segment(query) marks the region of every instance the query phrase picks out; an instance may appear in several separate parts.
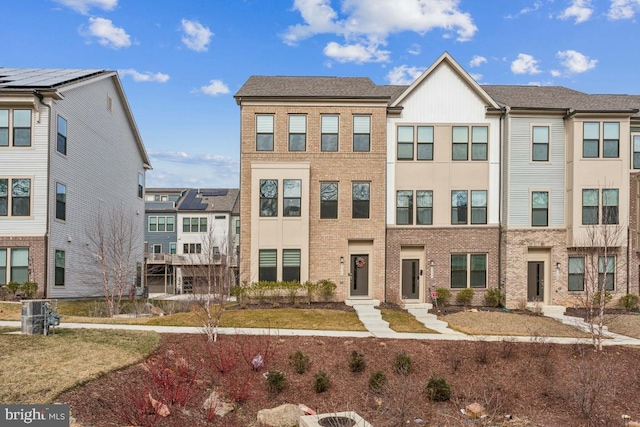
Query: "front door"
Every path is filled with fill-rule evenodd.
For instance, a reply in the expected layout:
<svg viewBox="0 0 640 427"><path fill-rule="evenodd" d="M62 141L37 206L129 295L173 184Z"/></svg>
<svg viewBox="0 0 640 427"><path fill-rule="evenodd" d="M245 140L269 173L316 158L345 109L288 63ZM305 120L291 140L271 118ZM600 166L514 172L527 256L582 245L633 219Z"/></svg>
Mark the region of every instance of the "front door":
<svg viewBox="0 0 640 427"><path fill-rule="evenodd" d="M419 299L419 287L420 283L419 268L419 259L402 259L402 299Z"/></svg>
<svg viewBox="0 0 640 427"><path fill-rule="evenodd" d="M544 262L534 261L529 261L528 264L528 277L527 281L528 285L528 290L527 301L543 301L544 297Z"/></svg>
<svg viewBox="0 0 640 427"><path fill-rule="evenodd" d="M368 296L368 274L369 268L368 255L351 255L351 279L350 296Z"/></svg>

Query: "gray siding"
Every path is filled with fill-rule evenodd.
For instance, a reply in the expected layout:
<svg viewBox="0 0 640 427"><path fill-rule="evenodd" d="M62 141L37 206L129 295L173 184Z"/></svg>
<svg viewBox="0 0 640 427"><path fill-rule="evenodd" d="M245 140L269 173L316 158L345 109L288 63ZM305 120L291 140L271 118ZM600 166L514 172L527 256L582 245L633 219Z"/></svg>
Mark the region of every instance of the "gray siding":
<svg viewBox="0 0 640 427"><path fill-rule="evenodd" d="M49 195L50 235L48 280L50 297L73 297L95 295L101 292L99 277L92 269L95 265L87 251L88 243L87 231L93 229L98 212L108 213L111 209L120 209L130 215L140 228L135 237L139 262L144 262L144 201L137 195L138 173L144 173L143 159L136 142L135 135L127 119L125 106L120 98L114 79L110 77L97 80L63 91L64 99L54 102L52 112L52 125L50 131L50 176ZM55 220L55 193L56 181L67 185L66 221ZM54 287L54 254L56 249L66 251L65 287ZM68 122L67 156L63 156L56 151L57 115L62 115ZM113 99L112 111L107 110L107 95Z"/></svg>
<svg viewBox="0 0 640 427"><path fill-rule="evenodd" d="M511 121L507 183L506 189L509 201L507 227L530 227L531 205L531 191L549 191L549 227L564 227L565 185L565 130L563 118L554 117L529 117L519 118L513 117ZM531 152L532 147L531 125L550 125L550 150L548 162L533 162Z"/></svg>
<svg viewBox="0 0 640 427"><path fill-rule="evenodd" d="M177 243L177 227L179 226L177 223L177 216L175 213L165 212L147 212L145 215L145 240L147 243L147 249L148 253L153 253L153 246L158 244L162 245L162 249L161 253L169 254L170 247L170 243ZM174 217L174 232L154 232L150 231L148 226L149 222L148 218L151 216L158 217L160 216L165 217Z"/></svg>

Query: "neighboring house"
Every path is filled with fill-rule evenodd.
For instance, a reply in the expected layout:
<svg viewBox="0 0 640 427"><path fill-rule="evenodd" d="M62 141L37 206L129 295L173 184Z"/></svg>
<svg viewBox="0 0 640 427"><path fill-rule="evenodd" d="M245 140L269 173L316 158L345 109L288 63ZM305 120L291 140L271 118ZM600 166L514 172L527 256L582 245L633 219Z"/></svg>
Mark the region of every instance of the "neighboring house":
<svg viewBox="0 0 640 427"><path fill-rule="evenodd" d="M316 281L328 278L338 285L338 299L363 298L385 299L385 180L387 107L394 88L377 87L369 78L300 77L280 77L252 76L234 96L241 109L241 184L240 283L263 281Z"/></svg>
<svg viewBox="0 0 640 427"><path fill-rule="evenodd" d="M143 226L145 170L150 169L150 163L117 73L112 71L85 69L46 69L0 68L0 283L32 281L37 282L40 294L50 297L81 297L101 294L99 275L88 274L93 257L88 252L89 242L87 234L95 225L97 215L124 205L135 214L131 219ZM139 248L139 265L143 263L143 233L132 242Z"/></svg>
<svg viewBox="0 0 640 427"><path fill-rule="evenodd" d="M475 290L474 304L482 304L485 290L496 287L505 291L508 308L534 302L546 305L572 305L578 302L590 273L606 277L605 288L617 297L638 291L639 270L638 209L640 170L640 95L592 95L561 87L480 85L446 52L410 86L378 86L365 78L313 77L251 77L234 97L241 108L241 188L242 192L241 281L330 279L337 283L339 299L371 298L400 303L430 301L430 293L443 286L455 292L466 287ZM593 230L615 230L621 237L591 272L584 255L586 249L603 244L593 237ZM362 294L358 285L364 274L367 278Z"/></svg>
<svg viewBox="0 0 640 427"><path fill-rule="evenodd" d="M225 273L237 278L239 237L239 189L156 189L147 190L146 214L147 224L145 236L147 249L146 268L146 278L150 293L184 293L193 291L193 287L201 277L209 273L207 269L213 265L219 270L224 269Z"/></svg>

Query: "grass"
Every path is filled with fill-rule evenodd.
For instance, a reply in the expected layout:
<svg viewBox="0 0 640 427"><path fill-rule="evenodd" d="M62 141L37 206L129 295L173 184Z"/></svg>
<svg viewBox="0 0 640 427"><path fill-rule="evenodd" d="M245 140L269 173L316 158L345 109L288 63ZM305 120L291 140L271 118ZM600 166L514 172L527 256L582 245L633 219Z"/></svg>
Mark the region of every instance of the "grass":
<svg viewBox="0 0 640 427"><path fill-rule="evenodd" d="M389 309L381 309L382 319L389 322L389 327L396 332L409 333L439 333L427 328L412 315L406 311Z"/></svg>
<svg viewBox="0 0 640 427"><path fill-rule="evenodd" d="M14 404L25 403L44 404L53 402L56 396L68 389L115 370L128 366L145 358L158 345L160 334L149 332L81 329L57 329L55 333L48 336L38 335L0 335L0 366L6 367L0 371L0 404Z"/></svg>
<svg viewBox="0 0 640 427"><path fill-rule="evenodd" d="M605 323L611 332L624 335L631 337L640 339L640 314L620 314L622 315L605 316Z"/></svg>

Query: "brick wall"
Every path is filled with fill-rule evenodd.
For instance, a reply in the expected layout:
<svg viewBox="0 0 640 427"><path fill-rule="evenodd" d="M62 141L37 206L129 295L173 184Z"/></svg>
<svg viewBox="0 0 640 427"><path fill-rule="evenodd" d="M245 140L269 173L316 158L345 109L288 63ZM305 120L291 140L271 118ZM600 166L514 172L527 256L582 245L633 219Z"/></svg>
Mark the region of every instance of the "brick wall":
<svg viewBox="0 0 640 427"><path fill-rule="evenodd" d="M29 248L29 279L38 284L38 292L41 296L46 288L45 275L46 266L45 261L45 238L41 236L34 236L16 237L0 236L0 248ZM10 267L10 259L7 259L7 271Z"/></svg>

